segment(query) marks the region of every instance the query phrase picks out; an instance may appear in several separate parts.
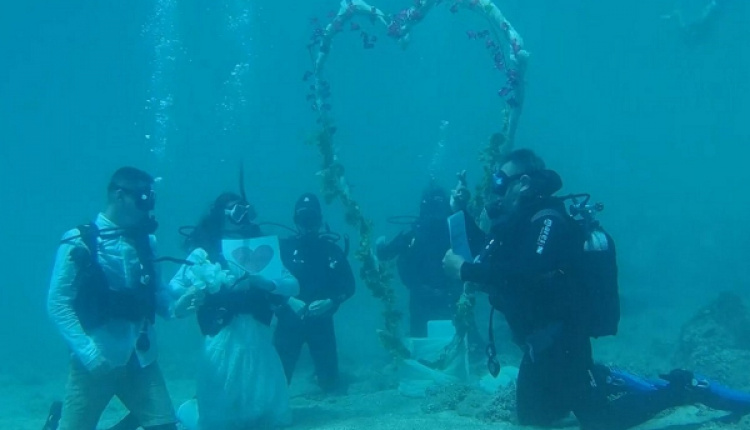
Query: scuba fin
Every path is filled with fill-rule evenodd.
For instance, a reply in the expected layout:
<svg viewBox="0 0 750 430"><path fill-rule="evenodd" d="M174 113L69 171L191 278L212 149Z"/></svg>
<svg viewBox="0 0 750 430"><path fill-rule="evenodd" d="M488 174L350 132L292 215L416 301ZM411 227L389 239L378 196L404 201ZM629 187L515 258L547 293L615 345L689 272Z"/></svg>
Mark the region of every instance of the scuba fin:
<svg viewBox="0 0 750 430"><path fill-rule="evenodd" d="M684 392L685 403L699 403L713 409L742 414L750 414L750 393L744 392L726 387L701 375L686 370L678 369L673 370L668 374L661 374L659 380L647 379L631 373L612 368L607 368L603 373L606 375L606 384L610 389L616 388L620 391L632 393L642 393L668 389L677 392Z"/></svg>
<svg viewBox="0 0 750 430"><path fill-rule="evenodd" d="M744 392L726 387L705 377L686 370L676 369L665 375L659 375L663 379L669 382L669 386L674 385L678 388L684 388L689 394L689 398L691 402L700 403L713 409L726 411L741 415L750 414L750 393Z"/></svg>

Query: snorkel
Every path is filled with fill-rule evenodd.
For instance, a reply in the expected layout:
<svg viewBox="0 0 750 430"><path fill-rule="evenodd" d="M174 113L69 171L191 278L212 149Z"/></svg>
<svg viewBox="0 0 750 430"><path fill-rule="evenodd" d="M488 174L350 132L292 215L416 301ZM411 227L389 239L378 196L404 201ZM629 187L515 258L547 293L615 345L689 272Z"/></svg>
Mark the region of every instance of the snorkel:
<svg viewBox="0 0 750 430"><path fill-rule="evenodd" d="M228 215L230 221L236 225L249 225L256 218L257 214L253 206L249 202L247 198L245 184L244 164L241 160L239 171L239 195L241 199L231 210L225 210L225 215Z"/></svg>

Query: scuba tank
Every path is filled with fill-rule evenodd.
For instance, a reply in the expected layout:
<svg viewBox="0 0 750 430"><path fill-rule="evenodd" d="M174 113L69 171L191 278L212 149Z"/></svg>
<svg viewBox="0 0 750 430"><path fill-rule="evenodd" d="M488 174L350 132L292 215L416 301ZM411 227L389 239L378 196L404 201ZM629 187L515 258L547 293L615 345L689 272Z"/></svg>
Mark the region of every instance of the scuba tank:
<svg viewBox="0 0 750 430"><path fill-rule="evenodd" d="M620 319L620 305L617 260L616 249L614 240L603 228L595 218L596 214L604 209L603 204L597 203L592 205L588 204L590 197L587 193L561 197L563 201L572 200L569 210L570 215L579 227L583 244L580 264L578 274L585 287L588 296L589 310L589 335L595 338L616 335Z"/></svg>

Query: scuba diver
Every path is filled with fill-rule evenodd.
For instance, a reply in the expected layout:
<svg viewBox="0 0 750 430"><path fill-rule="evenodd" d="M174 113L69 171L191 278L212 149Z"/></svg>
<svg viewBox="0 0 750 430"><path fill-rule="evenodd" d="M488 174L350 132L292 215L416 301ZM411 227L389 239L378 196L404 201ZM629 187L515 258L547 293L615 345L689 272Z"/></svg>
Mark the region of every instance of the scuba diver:
<svg viewBox="0 0 750 430"><path fill-rule="evenodd" d="M156 222L151 213L155 208L154 180L147 172L131 167L122 167L112 175L107 189L108 205L92 222L66 232L58 249L51 279L47 304L48 314L71 350L71 364L64 404L54 402L44 428L56 428L59 421L63 430L94 429L111 399L116 395L144 429L176 430L176 420L172 403L157 360L156 334L154 327L156 314L168 320L196 299L194 290L176 290L162 283L154 254Z"/></svg>
<svg viewBox="0 0 750 430"><path fill-rule="evenodd" d="M282 265L280 275L271 277L262 275L250 270L249 246L252 240L264 236L260 226L254 222L256 212L245 196L242 170L240 176L240 194L227 192L218 196L196 227L181 227L179 232L187 237L184 244L189 255L171 281L169 286L178 291L198 291L190 300L189 306L175 310L181 315L196 314L199 327L204 337L204 346L198 369L197 392L195 398L182 404L177 413L181 425L188 430L202 429L217 429L236 430L266 425L286 425L291 421L288 390L282 364L273 346L270 327L274 311L300 290L296 280ZM109 430L134 430L140 427L139 418L130 413Z"/></svg>
<svg viewBox="0 0 750 430"><path fill-rule="evenodd" d="M426 337L428 320L453 320L456 313L456 306L463 291L463 283L445 275L442 269L441 261L446 252L451 246L449 229L447 219L453 212L448 191L431 182L422 194L419 215L408 230L401 232L388 243L383 236L376 241L376 254L378 259L385 261L397 258L397 266L400 280L409 290L410 333L411 337ZM468 337L470 349L474 350L480 339L476 324L472 322Z"/></svg>
<svg viewBox="0 0 750 430"><path fill-rule="evenodd" d="M323 222L320 202L314 194L306 193L299 197L295 205L293 218L298 230L297 235L283 239L280 243L282 261L299 283L300 293L291 298L286 306L281 307L276 313L278 322L274 335L274 343L282 361L288 382L291 381L303 344L307 344L314 364L317 383L326 393L340 389L336 334L334 324L334 316L341 304L353 296L355 289L355 279L345 251L334 243L336 237L329 233L320 233Z"/></svg>
<svg viewBox="0 0 750 430"><path fill-rule="evenodd" d="M274 311L299 292L299 283L281 263L277 250L264 241L268 238L254 221L255 212L242 187L240 194L228 192L217 197L211 206L209 213L203 217L185 241L185 246L190 253L187 259L191 264L184 264L171 281L173 287L187 289L201 282L196 276L194 266L213 267L215 271L206 275L205 300L196 310L198 324L205 339L204 348L199 365L196 398L182 405L178 414L183 425L189 428L238 430L260 426L288 425L291 421L288 388L281 361L272 343L271 323ZM278 257L279 273L262 274L264 269L269 266ZM265 259L259 254L261 249L267 250ZM198 418L194 423L185 417Z"/></svg>
<svg viewBox="0 0 750 430"><path fill-rule="evenodd" d="M729 389L687 370L676 369L656 380L650 380L596 363L593 358L590 338L616 335L620 318L615 243L591 216L602 206L574 202L568 215L564 203L569 198L553 196L563 185L558 173L546 168L543 160L530 150L520 149L511 152L494 177L494 191L499 199L487 212L492 214L492 229L484 250L472 263L449 250L443 261L446 273L453 278L477 284L488 294L492 307L505 316L515 342L523 352L516 387L517 418L521 425L553 426L573 412L583 430L624 430L647 421L663 411L678 406L696 403L732 412L737 416L750 413L750 395ZM491 337L488 352L490 374L496 376L500 369Z"/></svg>

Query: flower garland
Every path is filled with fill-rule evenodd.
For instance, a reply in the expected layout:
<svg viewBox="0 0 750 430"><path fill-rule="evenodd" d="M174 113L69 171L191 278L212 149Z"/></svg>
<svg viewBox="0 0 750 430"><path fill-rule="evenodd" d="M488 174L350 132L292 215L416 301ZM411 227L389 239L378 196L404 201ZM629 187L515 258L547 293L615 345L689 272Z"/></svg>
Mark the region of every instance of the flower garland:
<svg viewBox="0 0 750 430"><path fill-rule="evenodd" d="M316 115L319 129L310 142L317 146L322 157L322 166L317 175L321 177L324 200L329 204L338 198L344 204L347 223L358 229L360 240L356 256L362 264L360 276L375 297L383 303L384 328L378 331L381 341L395 358L406 358L410 356L397 331L402 314L396 308L395 291L391 285L392 277L385 265L376 258L372 249L372 223L364 216L360 206L351 195L344 168L336 154L333 139L336 129L331 113L332 109L329 103L330 85L323 78L324 67L330 53L334 37L346 30L359 33L365 49L373 49L378 37L367 33L355 19L362 18L385 29L386 34L404 47L408 45L410 32L438 5L450 2L449 11L454 14L463 9L478 13L488 21L490 30L467 31L468 38L483 41L493 60L495 68L505 75L506 81L497 94L504 102L502 130L493 136L481 156L485 166L485 178L475 194L472 206L479 207L490 186L491 171L501 155L510 151L524 101L524 77L529 54L523 47L523 40L492 0L415 0L413 6L391 16L362 0L343 0L338 11L329 13L330 21L323 26L318 20L312 20L316 27L308 45L313 63L312 70L306 72L303 79L311 83L307 99ZM473 298L464 293L455 319L457 338L446 348L452 350L463 338L465 322L473 313ZM440 363L434 367L444 367Z"/></svg>

